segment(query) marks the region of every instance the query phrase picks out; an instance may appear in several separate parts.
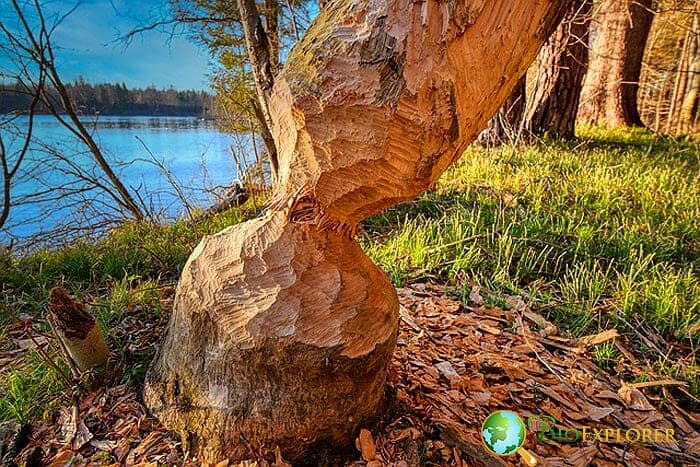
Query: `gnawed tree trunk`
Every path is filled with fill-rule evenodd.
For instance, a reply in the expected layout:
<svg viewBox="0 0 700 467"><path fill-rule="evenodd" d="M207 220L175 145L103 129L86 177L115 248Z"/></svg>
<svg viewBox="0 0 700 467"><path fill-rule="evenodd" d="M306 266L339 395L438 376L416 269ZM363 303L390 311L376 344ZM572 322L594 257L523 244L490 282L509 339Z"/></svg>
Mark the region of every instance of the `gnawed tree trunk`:
<svg viewBox="0 0 700 467"><path fill-rule="evenodd" d="M395 291L384 274L367 258L353 238L360 220L427 190L472 141L509 94L570 3L551 0L492 0L480 1L340 0L328 4L290 55L269 99L280 160L279 184L272 208L261 218L239 224L203 240L189 258L180 281L167 336L148 373L144 396L149 409L168 427L181 433L188 449L202 461L248 458L279 446L286 460L299 460L317 443L349 448L359 428L370 424L381 412L386 372L397 336L398 304Z"/></svg>
<svg viewBox="0 0 700 467"><path fill-rule="evenodd" d="M609 127L632 126L643 126L637 107L637 97L641 69L646 43L654 16L652 0L601 0L598 6L594 17L595 26L591 46L589 67L584 82L578 116L578 121L585 124Z"/></svg>
<svg viewBox="0 0 700 467"><path fill-rule="evenodd" d="M576 0L573 7L539 53L537 64L536 81L533 95L527 106L528 110L523 123L524 128L529 134L540 136L546 135L557 138L572 139L575 135L575 124L582 84L588 61L588 36L590 24L592 0Z"/></svg>
<svg viewBox="0 0 700 467"><path fill-rule="evenodd" d="M50 290L48 300L49 311L56 332L70 358L81 371L96 369L104 365L109 357L109 351L99 325L95 319L87 310L85 305L72 299L65 288L58 286Z"/></svg>
<svg viewBox="0 0 700 467"><path fill-rule="evenodd" d="M520 132L526 103L526 76L523 76L517 83L513 90L497 113L489 121L486 129L481 132L477 139L479 144L488 147L494 147L509 142L514 142L517 138Z"/></svg>

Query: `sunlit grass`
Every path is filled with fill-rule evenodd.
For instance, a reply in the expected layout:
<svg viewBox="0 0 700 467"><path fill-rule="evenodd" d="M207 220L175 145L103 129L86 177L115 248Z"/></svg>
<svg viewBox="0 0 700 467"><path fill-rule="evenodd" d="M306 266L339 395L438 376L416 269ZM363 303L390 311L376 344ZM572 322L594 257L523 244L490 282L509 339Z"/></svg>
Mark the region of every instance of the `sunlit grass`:
<svg viewBox="0 0 700 467"><path fill-rule="evenodd" d="M43 333L49 329L42 317L46 314L46 301L49 289L56 285L63 285L80 298L89 302L117 361L125 359L127 343L114 330L124 317L139 306L141 316L152 314L156 316L161 312L161 289L174 283L192 250L203 235L216 232L256 214L262 203L258 200L252 200L246 205L197 222L180 221L173 224L161 226L144 223L128 224L111 232L107 237L97 243L77 243L53 250L42 250L21 258L0 252L0 338L5 338L7 326L24 314L35 317ZM22 422L33 420L65 399L68 389L55 371L36 351L29 351L18 365L12 364L0 369L0 422L12 419ZM142 380L153 349L142 354L129 357L143 359L132 364L121 379L125 384ZM56 364L65 364L62 356L52 352L49 356Z"/></svg>
<svg viewBox="0 0 700 467"><path fill-rule="evenodd" d="M18 366L6 366L0 369L0 422L13 419L19 423L27 423L48 414L51 409L57 407L58 402L66 398L69 389L56 371L33 349L25 357L22 364Z"/></svg>
<svg viewBox="0 0 700 467"><path fill-rule="evenodd" d="M698 280L700 197L698 170L698 142L662 140L644 131L629 130L605 133L590 129L581 131L583 139L576 143L551 142L493 150L471 147L457 165L442 177L437 191L423 196L419 201L393 209L366 222L363 244L367 252L386 270L395 284L432 275L460 286L465 278L497 293L524 294L547 308L548 314L575 335L593 331L601 324L595 317L596 311L605 301L608 311L617 311L623 317L635 316L662 332L679 338L700 337L700 284Z"/></svg>

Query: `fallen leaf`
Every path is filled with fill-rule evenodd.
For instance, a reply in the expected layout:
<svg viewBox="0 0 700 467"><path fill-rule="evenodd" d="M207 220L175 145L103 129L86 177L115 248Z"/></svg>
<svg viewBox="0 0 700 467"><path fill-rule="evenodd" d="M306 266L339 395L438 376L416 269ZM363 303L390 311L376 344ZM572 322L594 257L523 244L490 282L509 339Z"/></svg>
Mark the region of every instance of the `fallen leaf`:
<svg viewBox="0 0 700 467"><path fill-rule="evenodd" d="M76 436L78 429L78 412L77 407L69 407L61 409L59 416L59 422L62 439L62 442L66 445L71 445Z"/></svg>
<svg viewBox="0 0 700 467"><path fill-rule="evenodd" d="M526 302L523 300L522 296L518 295L506 295L505 300L508 309L519 312L522 312L526 310L527 306Z"/></svg>
<svg viewBox="0 0 700 467"><path fill-rule="evenodd" d="M65 448L58 451L51 459L50 465L53 467L66 466L70 465L74 457L74 454L72 450L67 448Z"/></svg>
<svg viewBox="0 0 700 467"><path fill-rule="evenodd" d="M654 410L654 408L643 393L638 389L627 384L623 383L621 387L619 388L617 393L621 400L628 408L645 411Z"/></svg>
<svg viewBox="0 0 700 467"><path fill-rule="evenodd" d="M601 420L611 414L616 410L611 407L604 407L588 406L588 415L590 419L596 422Z"/></svg>
<svg viewBox="0 0 700 467"><path fill-rule="evenodd" d="M100 451L110 452L115 449L118 445L117 441L105 440L97 440L93 439L89 441L89 444L95 448Z"/></svg>
<svg viewBox="0 0 700 467"><path fill-rule="evenodd" d="M615 338L619 336L618 332L615 328L606 330L596 334L584 336L578 339L576 342L577 347L581 349L585 349L589 347L603 343L607 341Z"/></svg>
<svg viewBox="0 0 700 467"><path fill-rule="evenodd" d="M80 420L77 425L77 430L74 437L72 441L72 446L75 451L79 450L93 438L94 436L90 431L85 424L83 420Z"/></svg>

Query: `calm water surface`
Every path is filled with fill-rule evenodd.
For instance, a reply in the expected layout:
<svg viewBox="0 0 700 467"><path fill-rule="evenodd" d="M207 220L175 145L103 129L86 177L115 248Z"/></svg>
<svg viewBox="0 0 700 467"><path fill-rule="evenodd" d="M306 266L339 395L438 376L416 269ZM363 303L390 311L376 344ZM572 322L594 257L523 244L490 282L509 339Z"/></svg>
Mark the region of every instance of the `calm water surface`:
<svg viewBox="0 0 700 467"><path fill-rule="evenodd" d="M236 172L230 149L236 137L219 132L211 122L189 117L101 117L85 120L103 152L127 186L138 190L146 204L166 217L175 217L183 213L183 206L176 196L163 171L150 162L149 151L167 167L179 184L183 186L186 197L192 205L203 207L212 203L212 197L204 190L213 186L227 185L236 179ZM51 116L37 116L35 122L34 143L28 155L26 171L13 187L14 197L39 193L48 185L61 184L70 178L48 168L46 161L52 160L41 148L41 143L50 144L83 167L89 166L91 160L73 136ZM11 236L24 237L50 230L59 223L76 214L68 201L56 200L37 204L14 206L4 230L0 232L0 244ZM5 138L11 152L21 142L7 133ZM111 201L97 195L107 206Z"/></svg>

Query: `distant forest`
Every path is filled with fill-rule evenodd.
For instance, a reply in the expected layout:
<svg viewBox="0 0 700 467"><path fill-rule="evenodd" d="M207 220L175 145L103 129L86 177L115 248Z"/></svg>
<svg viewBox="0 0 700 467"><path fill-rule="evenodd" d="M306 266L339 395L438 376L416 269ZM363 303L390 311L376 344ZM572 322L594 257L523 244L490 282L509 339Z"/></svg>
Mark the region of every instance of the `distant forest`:
<svg viewBox="0 0 700 467"><path fill-rule="evenodd" d="M208 118L213 116L213 96L204 91L188 90L181 91L173 88L158 89L154 87L140 88L129 88L123 83L115 83L89 84L81 78L66 85L67 90L81 115L150 116L191 116ZM32 97L20 83L0 83L0 114L26 111L30 106ZM57 92L53 89L48 89L52 102L55 102L58 109L62 109ZM38 114L49 113L45 106L40 105L37 110Z"/></svg>

